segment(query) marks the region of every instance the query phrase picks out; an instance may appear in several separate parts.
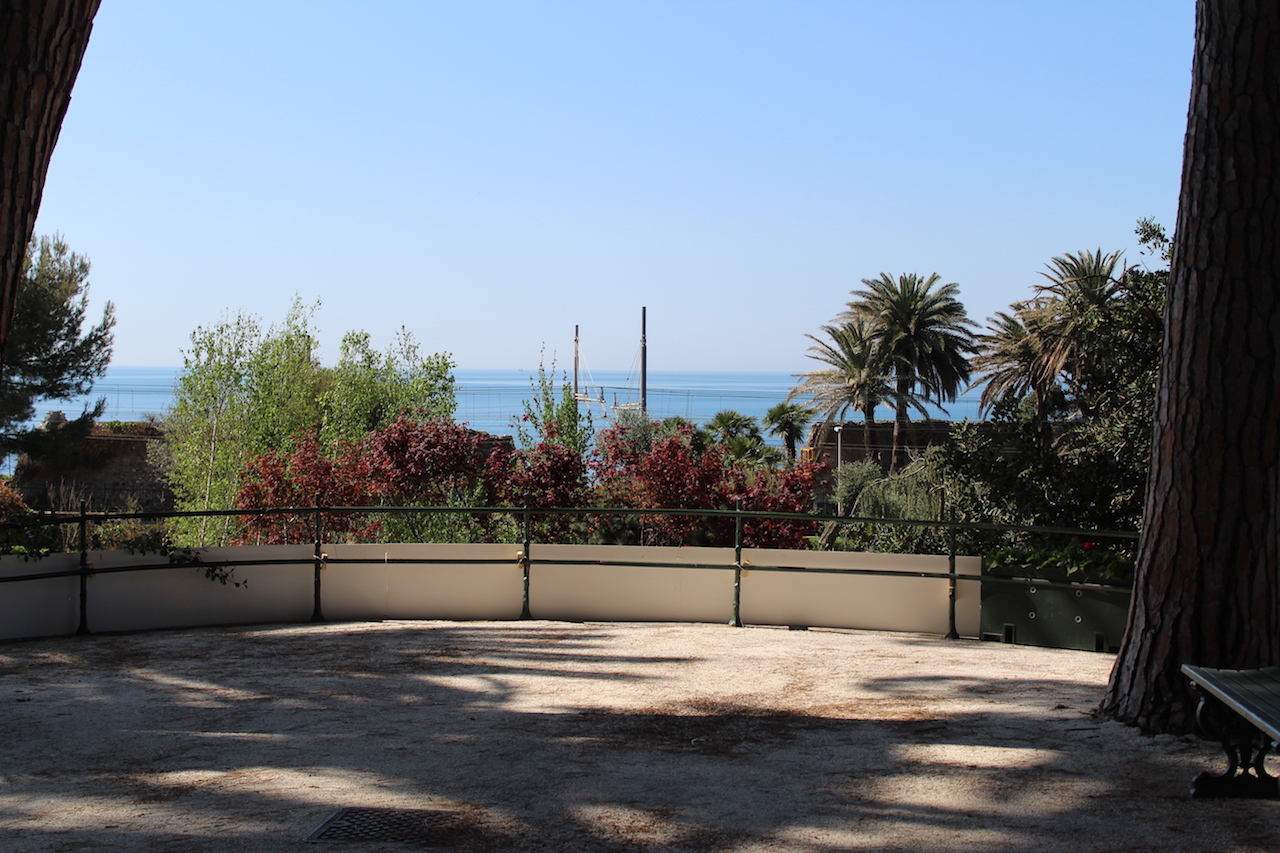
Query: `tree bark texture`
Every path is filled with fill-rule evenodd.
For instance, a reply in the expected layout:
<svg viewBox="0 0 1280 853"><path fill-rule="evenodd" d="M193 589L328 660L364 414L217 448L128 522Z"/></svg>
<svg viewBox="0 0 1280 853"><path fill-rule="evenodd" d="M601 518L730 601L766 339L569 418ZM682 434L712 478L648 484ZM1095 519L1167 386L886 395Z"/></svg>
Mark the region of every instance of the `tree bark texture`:
<svg viewBox="0 0 1280 853"><path fill-rule="evenodd" d="M35 225L49 164L70 100L71 92L84 55L100 0L0 0L0 37L3 41L3 61L0 70L0 157L3 168L3 182L0 186L0 364L9 336L26 249Z"/></svg>
<svg viewBox="0 0 1280 853"><path fill-rule="evenodd" d="M1180 664L1241 668L1280 664L1280 280L1280 3L1275 0L1200 0L1197 7L1196 44L1180 197L1165 321L1165 338L1134 600L1128 628L1102 707L1103 713L1148 731L1181 732L1194 728L1192 697Z"/></svg>

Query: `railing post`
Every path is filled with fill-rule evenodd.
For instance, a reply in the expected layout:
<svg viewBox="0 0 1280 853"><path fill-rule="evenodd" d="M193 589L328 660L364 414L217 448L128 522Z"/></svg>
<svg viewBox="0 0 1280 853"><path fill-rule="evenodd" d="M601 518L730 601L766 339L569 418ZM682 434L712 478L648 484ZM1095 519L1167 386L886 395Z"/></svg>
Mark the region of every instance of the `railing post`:
<svg viewBox="0 0 1280 853"><path fill-rule="evenodd" d="M325 621L322 611L322 589L321 572L324 565L324 555L322 551L323 531L323 515L320 496L317 492L315 499L314 522L314 576L313 611L310 622L316 623Z"/></svg>
<svg viewBox="0 0 1280 853"><path fill-rule="evenodd" d="M742 568L742 550L743 528L742 501L740 497L736 503L734 550L734 577L732 615L729 623L731 627L743 627L740 615Z"/></svg>
<svg viewBox="0 0 1280 853"><path fill-rule="evenodd" d="M76 635L86 635L91 633L88 625L87 610L87 581L90 568L87 555L88 547L88 534L87 501L82 499L80 503L79 534L79 623Z"/></svg>
<svg viewBox="0 0 1280 853"><path fill-rule="evenodd" d="M521 555L522 577L522 611L519 619L526 620L532 619L530 607L530 593L531 561L530 557L531 541L531 515L527 503L523 509L523 547Z"/></svg>
<svg viewBox="0 0 1280 853"><path fill-rule="evenodd" d="M946 638L954 640L960 638L956 623L957 585L956 562L956 544L954 510L948 512L948 543L949 565L949 628Z"/></svg>

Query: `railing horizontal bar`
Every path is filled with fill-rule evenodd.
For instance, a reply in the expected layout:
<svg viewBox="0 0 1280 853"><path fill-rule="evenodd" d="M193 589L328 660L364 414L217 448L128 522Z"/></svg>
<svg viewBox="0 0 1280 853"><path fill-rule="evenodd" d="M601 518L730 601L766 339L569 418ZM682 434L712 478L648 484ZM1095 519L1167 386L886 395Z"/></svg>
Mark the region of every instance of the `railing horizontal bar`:
<svg viewBox="0 0 1280 853"><path fill-rule="evenodd" d="M901 570L822 567L769 566L743 565L744 572L762 571L767 572L828 574L934 579L949 579L953 576L946 572L932 572ZM957 580L970 579L979 580L980 576L955 574Z"/></svg>
<svg viewBox="0 0 1280 853"><path fill-rule="evenodd" d="M289 565L310 568L312 561L307 559L286 560L218 560L182 563L135 564L104 567L90 567L89 575L172 569L231 568L253 566ZM761 571L948 579L949 573L869 569L746 565L741 568L747 571ZM734 564L582 560L547 560L536 559L531 562L536 566L558 565L565 566L599 566L609 568L672 568L706 570L734 570ZM326 558L325 564L368 565L384 564L412 565L502 565L503 561L488 559L467 559L393 558L387 560L350 558ZM0 577L0 583L77 576L81 573L78 569L18 576ZM983 580L980 576L956 575L959 580ZM518 561L510 561L509 565L518 566Z"/></svg>
<svg viewBox="0 0 1280 853"><path fill-rule="evenodd" d="M1058 589L1075 589L1109 591L1132 591L1132 584L1126 584L1122 583L1110 584L1098 582L1084 582L1051 580L1029 577L984 575L980 577L984 583L993 583L999 585L1005 585L1034 586Z"/></svg>
<svg viewBox="0 0 1280 853"><path fill-rule="evenodd" d="M231 568L255 566L310 566L312 561L304 558L289 559L217 560L174 563L144 563L90 568L89 575L173 569ZM954 576L947 572L926 572L901 570L745 564L741 569L748 571L890 577L949 580ZM534 559L532 565L595 566L614 568L669 568L728 571L737 567L732 563L702 563L647 561L619 561L588 559ZM1121 592L1131 590L1129 585L1114 585L1091 582L1054 581L1030 577L1004 577L987 575L955 574L954 579L961 581L1050 588ZM324 563L331 565L365 565L381 563L395 565L503 565L508 561L480 558L325 558ZM80 568L53 572L0 576L0 584L27 581L79 577ZM517 566L519 561L510 561L510 565Z"/></svg>
<svg viewBox="0 0 1280 853"><path fill-rule="evenodd" d="M373 558L346 558L322 557L322 562L328 565L485 565L502 565L519 566L519 558L508 559L494 558L407 558L403 557Z"/></svg>
<svg viewBox="0 0 1280 853"><path fill-rule="evenodd" d="M171 563L143 563L107 566L103 567L91 566L88 571L89 575L121 573L125 572L191 568L198 569L211 567L226 568L234 568L244 566L270 566L311 565L314 559L309 557L304 559L211 560ZM54 572L22 575L0 576L0 584L23 580L33 580L77 576L82 573L78 567L74 569Z"/></svg>
<svg viewBox="0 0 1280 853"><path fill-rule="evenodd" d="M556 565L569 566L594 566L611 567L664 568L731 570L736 566L732 563L702 563L651 561L619 561L592 559L548 559L536 558L530 560L531 565L536 566Z"/></svg>
<svg viewBox="0 0 1280 853"><path fill-rule="evenodd" d="M736 518L740 513L734 509L650 508L618 507L449 507L427 506L323 506L191 511L172 511L160 513L88 513L87 517L95 522L200 517L251 517L289 515L312 517L317 513L349 515L360 514L412 514L529 515L606 516L651 516L678 515L718 518ZM1113 539L1136 540L1140 534L1134 531L1087 530L1078 528L1005 525L980 522L959 522L925 519L896 519L744 510L741 514L749 518L790 521L798 524L889 525L979 531L1059 535ZM80 513L49 513L21 522L0 524L0 528L10 529L45 526L79 522Z"/></svg>
<svg viewBox="0 0 1280 853"><path fill-rule="evenodd" d="M946 572L929 572L898 570L822 567L781 566L767 565L742 564L741 569L745 572L757 571L880 576L948 579L952 576ZM562 559L552 560L536 559L531 562L536 566L546 565L589 566L652 568L676 568L731 570L739 567L732 563L708 564L626 561L582 560L570 560ZM957 579L981 580L980 576L956 575Z"/></svg>
<svg viewBox="0 0 1280 853"><path fill-rule="evenodd" d="M19 575L13 575L0 577L0 583L6 583L36 580L54 579L68 577L79 577L81 572L78 567L74 569L43 573L38 573Z"/></svg>

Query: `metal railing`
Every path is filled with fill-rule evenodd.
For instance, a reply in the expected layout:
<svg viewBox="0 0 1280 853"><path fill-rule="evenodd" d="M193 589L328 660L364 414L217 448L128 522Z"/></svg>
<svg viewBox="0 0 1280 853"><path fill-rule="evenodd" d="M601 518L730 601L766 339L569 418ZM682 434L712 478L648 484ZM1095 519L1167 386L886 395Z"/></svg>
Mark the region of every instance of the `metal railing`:
<svg viewBox="0 0 1280 853"><path fill-rule="evenodd" d="M896 525L945 530L948 542L948 572L939 572L751 563L751 571L855 575L948 580L949 590L948 638L956 639L956 586L961 582L1027 585L1068 589L1131 589L1128 585L1022 576L965 575L956 573L956 532L961 531L1131 541L1138 539L1138 532L1023 526L922 519L896 519L744 510L740 504L736 509L593 507L559 508L517 507L326 506L318 502L314 506L259 509L147 512L89 512L84 501L78 513L46 512L17 524L0 524L0 529L25 529L72 524L78 527L79 567L61 571L0 575L0 585L75 576L79 581L79 634L89 633L88 616L89 579L91 575L204 567L209 577L224 580L235 567L297 565L298 559L244 559L204 561L202 548L165 548L171 560L162 564L141 561L103 568L90 564L90 525L124 521L155 522L178 518L287 515L312 518L314 576L312 622L323 622L322 571L327 565L368 563L367 559L329 557L325 540L325 518L331 516L417 514L505 515L520 519L522 539L518 562L522 570L522 619L532 619L529 602L533 565L577 565L734 571L731 626L741 627L741 595L745 520L770 519L817 527L832 522L842 525ZM605 516L663 516L733 519L732 562L677 562L657 560L532 559L533 545L559 543L534 541L533 518L540 516L598 517ZM418 565L493 565L493 559L450 558L386 558L386 563Z"/></svg>

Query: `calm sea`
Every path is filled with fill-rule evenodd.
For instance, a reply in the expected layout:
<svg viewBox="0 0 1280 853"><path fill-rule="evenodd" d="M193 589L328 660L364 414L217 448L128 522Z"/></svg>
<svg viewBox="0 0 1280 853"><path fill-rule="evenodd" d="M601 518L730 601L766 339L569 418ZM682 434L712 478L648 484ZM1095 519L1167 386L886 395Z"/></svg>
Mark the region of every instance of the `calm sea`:
<svg viewBox="0 0 1280 853"><path fill-rule="evenodd" d="M764 372L721 372L649 371L647 379L647 407L654 419L678 416L702 424L724 410L733 410L761 420L768 409L785 399L797 380L791 374ZM162 416L172 403L174 384L179 368L111 367L95 387L93 394L84 400L47 402L37 405L37 420L53 409L62 409L70 418L80 413L85 404L100 397L106 397L104 420L137 421L152 415ZM523 411L523 401L533 396L532 375L522 370L455 370L457 407L455 419L492 434L510 434ZM579 404L585 410L590 410L597 429L606 427L619 409L638 405L640 394L638 374L604 371L595 373L579 387L582 394L596 400ZM948 407L949 416L936 410L934 417L977 418L977 393L966 396ZM879 416L892 417L887 408Z"/></svg>

